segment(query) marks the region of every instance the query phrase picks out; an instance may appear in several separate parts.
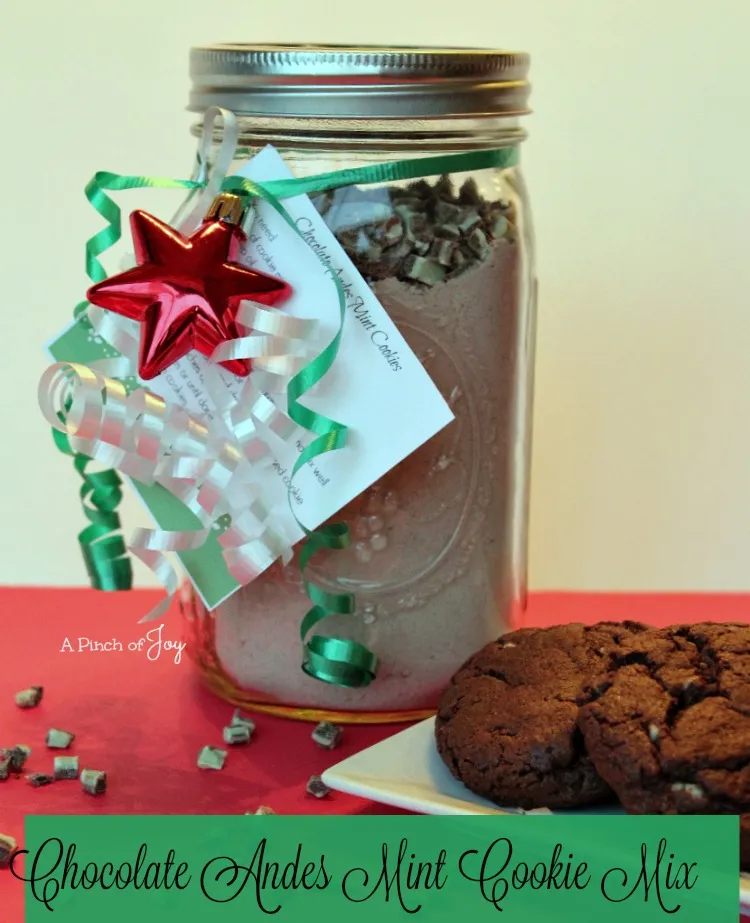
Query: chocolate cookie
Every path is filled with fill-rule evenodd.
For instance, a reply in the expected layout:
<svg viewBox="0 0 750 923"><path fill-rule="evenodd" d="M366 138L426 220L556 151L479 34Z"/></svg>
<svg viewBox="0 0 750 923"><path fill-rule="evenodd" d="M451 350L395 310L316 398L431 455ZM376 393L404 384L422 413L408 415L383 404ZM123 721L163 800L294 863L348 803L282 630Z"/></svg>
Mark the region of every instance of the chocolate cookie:
<svg viewBox="0 0 750 923"><path fill-rule="evenodd" d="M578 722L590 757L602 778L609 784L629 813L750 813L750 626L742 624L702 624L663 629L638 636L632 650L615 654L613 668L584 693Z"/></svg>
<svg viewBox="0 0 750 923"><path fill-rule="evenodd" d="M577 699L588 682L611 663L612 653L647 628L637 623L628 623L571 624L545 629L526 629L515 631L486 646L466 662L452 680L443 695L436 720L436 740L439 753L453 775L474 792L504 806L564 808L593 803L612 796L587 754L577 725Z"/></svg>

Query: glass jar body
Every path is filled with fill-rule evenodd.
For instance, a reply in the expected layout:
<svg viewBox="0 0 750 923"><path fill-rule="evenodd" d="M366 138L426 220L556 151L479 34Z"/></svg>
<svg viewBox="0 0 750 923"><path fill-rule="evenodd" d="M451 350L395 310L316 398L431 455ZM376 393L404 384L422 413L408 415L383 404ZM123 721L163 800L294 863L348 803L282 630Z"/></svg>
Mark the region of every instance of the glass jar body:
<svg viewBox="0 0 750 923"><path fill-rule="evenodd" d="M348 187L317 197L315 204L452 409L456 419L336 515L335 520L350 525L351 547L316 557L308 574L326 590L354 593L358 607L354 616L332 616L320 624L321 633L358 640L376 653L381 664L376 679L366 688L350 689L321 683L302 672L299 625L309 605L296 564L274 566L209 613L189 587L182 597L188 648L206 683L221 696L241 706L316 720L361 721L404 720L430 714L451 675L471 653L512 626L525 603L528 489L535 322L533 243L529 206L519 166L378 186ZM305 122L301 130L267 129L264 139L274 144L297 177L409 158L514 143L519 134L512 124L489 126L480 120L474 130L452 133L406 131L375 134L373 126L351 130ZM232 171L260 148L257 125L249 128Z"/></svg>

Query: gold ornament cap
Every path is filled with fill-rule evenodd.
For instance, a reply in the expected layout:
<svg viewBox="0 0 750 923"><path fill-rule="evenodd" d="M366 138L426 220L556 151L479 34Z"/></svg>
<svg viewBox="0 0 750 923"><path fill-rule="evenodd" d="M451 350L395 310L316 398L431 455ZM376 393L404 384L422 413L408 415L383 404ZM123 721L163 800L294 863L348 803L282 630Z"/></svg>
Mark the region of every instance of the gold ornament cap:
<svg viewBox="0 0 750 923"><path fill-rule="evenodd" d="M214 200L208 210L205 221L222 221L229 224L238 225L242 222L244 211L244 207L242 199L238 196L230 193L221 193Z"/></svg>

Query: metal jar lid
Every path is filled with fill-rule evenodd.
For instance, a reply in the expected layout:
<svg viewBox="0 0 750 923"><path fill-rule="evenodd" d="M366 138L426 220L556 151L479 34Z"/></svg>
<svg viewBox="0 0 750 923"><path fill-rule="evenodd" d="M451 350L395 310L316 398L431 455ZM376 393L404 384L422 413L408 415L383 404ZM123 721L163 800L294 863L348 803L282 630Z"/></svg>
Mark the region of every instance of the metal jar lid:
<svg viewBox="0 0 750 923"><path fill-rule="evenodd" d="M327 119L419 119L476 117L497 115L514 116L526 114L530 86L528 82L529 56L524 53L501 50L456 48L431 49L340 46L218 44L191 48L190 57L191 92L188 110L201 112L213 105L229 109L240 115Z"/></svg>

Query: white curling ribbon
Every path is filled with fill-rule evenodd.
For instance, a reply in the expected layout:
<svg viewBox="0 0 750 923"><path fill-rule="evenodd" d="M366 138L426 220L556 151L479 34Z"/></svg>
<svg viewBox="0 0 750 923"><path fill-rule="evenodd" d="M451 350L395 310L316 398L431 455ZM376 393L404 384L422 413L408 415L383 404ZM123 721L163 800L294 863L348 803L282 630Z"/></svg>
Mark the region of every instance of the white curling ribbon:
<svg viewBox="0 0 750 923"><path fill-rule="evenodd" d="M253 359L254 366L260 360L287 356L294 357L301 357L307 354L307 347L305 343L263 334L254 334L230 340L218 345L211 356L211 361L219 363L239 358Z"/></svg>
<svg viewBox="0 0 750 923"><path fill-rule="evenodd" d="M236 317L238 323L246 328L256 330L257 332L288 339L308 341L317 333L318 322L314 320L296 318L282 313L278 310L271 310L258 303L245 298L240 304Z"/></svg>
<svg viewBox="0 0 750 923"><path fill-rule="evenodd" d="M198 517L200 528L178 531L138 529L132 538L128 548L153 572L169 596L141 621L147 621L162 614L178 587L178 577L166 554L196 549L205 542L217 517L229 514L232 526L219 538L227 568L237 582L248 583L280 557L287 564L292 556L291 544L258 497L255 479L260 466L250 462L236 437L227 438L226 419L217 420L218 427L210 426L151 392L140 389L128 395L122 384L84 365L61 363L49 367L40 380L39 402L46 419L56 429L67 434L74 450L146 483L159 483L179 499ZM285 416L260 392L243 410L243 424L256 409L261 421L274 423L274 413L283 422ZM269 451L263 454L262 465L273 454ZM230 418L235 408L230 404L227 411ZM253 439L261 439L257 426Z"/></svg>
<svg viewBox="0 0 750 923"><path fill-rule="evenodd" d="M109 345L123 355L134 355L138 347L139 331L139 326L137 322L90 304L85 312L95 334L99 336Z"/></svg>
<svg viewBox="0 0 750 923"><path fill-rule="evenodd" d="M233 398L215 367L209 366L204 375L204 385L218 415L237 441L245 457L255 464L269 464L273 457L261 428L287 442L299 428L255 383L261 379L272 379L274 392L285 393L286 381L280 380L294 374L306 365L315 351L313 339L319 328L318 321L291 317L278 310L270 310L247 298L240 304L236 317L237 326L245 335L217 347L211 358L214 364L229 359L253 359L253 373L244 383L237 398Z"/></svg>
<svg viewBox="0 0 750 923"><path fill-rule="evenodd" d="M252 377L255 387L262 393L274 396L280 400L285 402L288 382L277 376L262 370L254 371Z"/></svg>
<svg viewBox="0 0 750 923"><path fill-rule="evenodd" d="M256 386L255 381L263 374L254 370L259 360L255 358L253 362L254 372L246 379L236 399L230 392L216 367L210 364L204 371L203 384L218 418L231 434L245 457L256 465L268 465L274 457L266 439L266 432L288 442L299 428L296 423ZM298 349L293 340L278 338L281 342L280 349L294 349L301 354L297 361L303 366L308 363L313 350L309 344L300 344ZM317 329L317 321L307 321L305 329L312 331ZM235 355L239 358L251 358L239 349ZM289 361L288 356L279 355L280 362ZM275 389L282 388L281 382L276 380ZM217 349L211 359L222 361L216 357ZM236 340L227 345L240 342Z"/></svg>
<svg viewBox="0 0 750 923"><path fill-rule="evenodd" d="M161 552L145 550L134 546L129 550L150 569L165 591L167 595L156 607L139 620L139 624L145 623L161 618L169 608L179 588L179 579L177 573L170 560Z"/></svg>
<svg viewBox="0 0 750 923"><path fill-rule="evenodd" d="M233 578L242 585L246 585L255 579L275 561L280 558L286 566L291 559L290 547L286 539L274 532L272 528L265 526L264 532L257 538L238 545L228 539L227 535L219 536L219 542L224 549L223 556L228 569Z"/></svg>
<svg viewBox="0 0 750 923"><path fill-rule="evenodd" d="M135 254L131 252L126 252L122 257L119 266L121 272L128 270L134 266L136 262Z"/></svg>
<svg viewBox="0 0 750 923"><path fill-rule="evenodd" d="M240 513L232 522L220 539L220 543L222 539L228 546L234 545L239 546L260 537L269 518L270 512L258 498L247 508Z"/></svg>
<svg viewBox="0 0 750 923"><path fill-rule="evenodd" d="M170 224L187 236L201 224L211 204L219 192L225 177L234 159L238 138L238 129L237 118L233 112L219 107L210 107L204 112L204 117L199 152L200 168L195 181L207 184L198 191L188 196ZM215 143L215 123L221 119L222 133L216 156L211 163L211 156Z"/></svg>
<svg viewBox="0 0 750 923"><path fill-rule="evenodd" d="M318 321L291 317L278 310L270 310L252 300L244 299L240 304L235 319L236 326L242 332L242 336L219 345L212 354L211 361L217 363L237 359L252 359L254 369L280 376L291 376L306 365L312 352L311 342L318 329Z"/></svg>
<svg viewBox="0 0 750 923"><path fill-rule="evenodd" d="M179 552L197 549L201 547L211 530L207 529L196 530L192 532L169 532L164 530L137 528L131 537L131 547L149 551L162 552Z"/></svg>
<svg viewBox="0 0 750 923"><path fill-rule="evenodd" d="M275 403L257 388L251 377L244 386L235 406L230 413L230 421L233 428L241 428L243 424L243 416L247 415L245 408L251 408L251 415L253 419L259 421L269 430L284 440L289 439L297 426L285 412L279 409Z"/></svg>
<svg viewBox="0 0 750 923"><path fill-rule="evenodd" d="M241 450L248 461L259 466L269 463L272 459L272 454L260 431L252 414L247 414L243 411L235 413L241 406L239 401L237 407L230 413L230 425L235 433Z"/></svg>
<svg viewBox="0 0 750 923"><path fill-rule="evenodd" d="M223 554L230 575L241 585L246 585L254 580L276 560L279 556L264 543L260 540L256 540L237 548L226 549Z"/></svg>
<svg viewBox="0 0 750 923"><path fill-rule="evenodd" d="M203 385L217 413L213 423L232 435L235 444L255 470L269 466L275 459L268 437L276 436L288 441L297 429L296 424L268 398L254 387L252 376L246 380L236 399L228 390L215 366L210 366L204 370Z"/></svg>
<svg viewBox="0 0 750 923"><path fill-rule="evenodd" d="M247 465L243 455L233 447L222 447L219 457L204 480L198 493L197 501L201 508L209 515L218 515L222 512L225 496L238 493L244 488L242 467Z"/></svg>
<svg viewBox="0 0 750 923"><path fill-rule="evenodd" d="M125 378L137 374L137 361L139 338L139 323L89 304L86 315L94 333L119 353L119 356L99 359L92 362L90 367L108 377L115 378Z"/></svg>
<svg viewBox="0 0 750 923"><path fill-rule="evenodd" d="M273 375L288 378L296 374L300 371L307 365L309 360L303 357L280 356L280 357L269 356L256 361L255 366L259 369Z"/></svg>
<svg viewBox="0 0 750 923"><path fill-rule="evenodd" d="M170 533L163 530L141 529L135 530L128 545L129 551L150 569L165 589L167 595L156 607L139 620L139 624L151 621L160 617L166 612L179 585L177 574L167 554L189 550L201 547L210 532L210 528L198 530L194 532Z"/></svg>
<svg viewBox="0 0 750 923"><path fill-rule="evenodd" d="M259 553L261 558L273 551L274 559L280 557L285 565L292 559L291 542L271 521L271 513L259 498L247 509L243 510L219 539L219 543L228 550L232 548L232 554L239 563L244 553L243 549L253 548L258 550L262 544L267 551Z"/></svg>

